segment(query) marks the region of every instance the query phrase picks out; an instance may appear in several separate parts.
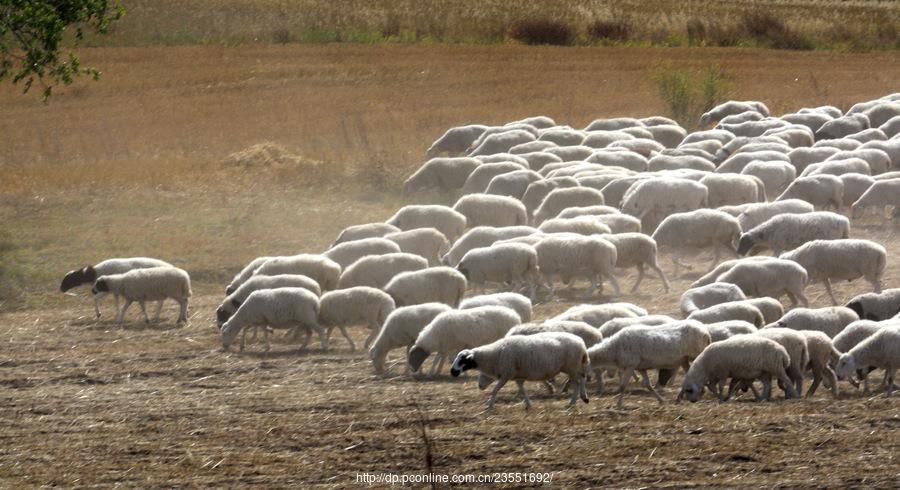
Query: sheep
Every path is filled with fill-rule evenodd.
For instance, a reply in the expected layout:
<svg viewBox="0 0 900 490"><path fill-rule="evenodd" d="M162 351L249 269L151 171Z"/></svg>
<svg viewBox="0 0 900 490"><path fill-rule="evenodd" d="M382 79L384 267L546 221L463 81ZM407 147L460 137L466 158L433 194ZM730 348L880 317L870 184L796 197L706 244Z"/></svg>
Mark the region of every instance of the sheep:
<svg viewBox="0 0 900 490"><path fill-rule="evenodd" d="M628 117L616 117L618 118L595 119L584 128L585 131L614 131L632 127L639 127L644 125L639 120Z"/></svg>
<svg viewBox="0 0 900 490"><path fill-rule="evenodd" d="M831 118L836 118L842 116L843 112L839 108L832 106L819 106L814 108L802 108L796 112L800 114L807 113L819 113L827 115Z"/></svg>
<svg viewBox="0 0 900 490"><path fill-rule="evenodd" d="M862 276L871 283L876 293L881 292L881 282L886 262L886 249L873 241L857 239L841 239L839 240L815 240L807 243L790 252L783 253L779 258L795 261L807 271L809 283L823 282L834 306L838 304L831 287L831 279L851 281Z"/></svg>
<svg viewBox="0 0 900 490"><path fill-rule="evenodd" d="M689 289L682 294L679 304L680 311L686 317L694 312L706 309L719 304L737 301L747 300L742 290L736 285L729 283L714 282L713 283Z"/></svg>
<svg viewBox="0 0 900 490"><path fill-rule="evenodd" d="M648 117L638 119L644 126L646 128L663 125L679 125L675 120L665 117L661 116L650 116Z"/></svg>
<svg viewBox="0 0 900 490"><path fill-rule="evenodd" d="M770 118L759 120L750 120L733 124L724 123L720 121L716 128L728 131L738 136L751 137L761 136L772 130L779 129L790 124L786 122L778 119Z"/></svg>
<svg viewBox="0 0 900 490"><path fill-rule="evenodd" d="M557 237L551 236L538 243L535 247L538 257L538 267L550 291L551 297L555 291L554 284L555 277L559 275L564 283L568 284L575 278L583 277L591 281L591 288L588 293L589 297L596 290L602 291L602 278L607 278L612 284L616 295L621 294L615 272L615 266L617 259L616 247L612 243L595 236L573 236Z"/></svg>
<svg viewBox="0 0 900 490"><path fill-rule="evenodd" d="M747 322L759 328L765 325L765 320L761 312L753 305L744 301L732 301L714 305L707 308L695 311L688 315L686 319L699 321L703 323L713 323L731 320L739 320Z"/></svg>
<svg viewBox="0 0 900 490"><path fill-rule="evenodd" d="M839 139L832 139L818 140L811 148L830 148L847 151L859 148L862 144L861 142L848 138L843 138Z"/></svg>
<svg viewBox="0 0 900 490"><path fill-rule="evenodd" d="M832 391L832 395L836 398L838 394L837 377L831 365L837 365L841 354L834 346L830 337L821 331L809 330L801 330L800 332L806 340L809 358L808 368L812 371L814 378L813 382L806 394L806 398L811 398L822 380L826 380Z"/></svg>
<svg viewBox="0 0 900 490"><path fill-rule="evenodd" d="M644 316L640 316L613 318L603 323L598 329L602 338L608 338L614 335L626 327L637 325L646 326L655 326L673 323L677 321L673 318L666 315L648 315Z"/></svg>
<svg viewBox="0 0 900 490"><path fill-rule="evenodd" d="M578 388L573 390L569 406L575 406L579 394L584 403L588 402L585 385L589 363L586 349L583 341L575 335L562 332L549 332L532 335L507 337L477 348L463 350L457 356L451 368L451 374L455 377L470 369L479 369L479 389L484 389L497 379L497 383L493 390L487 408L493 408L499 391L509 380L515 380L526 405L526 409L532 406L524 387L524 381L547 381L562 373L567 374L571 380L575 380Z"/></svg>
<svg viewBox="0 0 900 490"><path fill-rule="evenodd" d="M632 294L636 292L645 275L644 267L647 266L654 270L659 276L665 291L669 292L669 283L665 274L658 264L657 255L657 244L652 238L638 232L623 232L609 235L602 235L603 239L608 241L616 247L617 253L616 268L637 268L638 276L634 285L630 291Z"/></svg>
<svg viewBox="0 0 900 490"><path fill-rule="evenodd" d="M535 224L539 224L546 220L558 215L563 210L570 207L579 207L601 205L605 204L603 194L595 189L578 187L573 187L569 188L560 188L552 190L543 200L535 212L534 217Z"/></svg>
<svg viewBox="0 0 900 490"><path fill-rule="evenodd" d="M513 328L507 332L506 337L527 335L531 335L548 332L564 332L572 334L582 339L586 347L590 347L602 341L603 336L598 329L586 323L578 321L562 321L548 320L540 323L524 323Z"/></svg>
<svg viewBox="0 0 900 490"><path fill-rule="evenodd" d="M770 324L775 322L783 316L784 316L784 306L777 299L766 297L762 297L758 298L752 298L745 300L747 302L758 308L763 315L765 324Z"/></svg>
<svg viewBox="0 0 900 490"><path fill-rule="evenodd" d="M832 175L822 174L796 178L781 195L776 198L776 201L781 201L789 199L801 199L811 204L816 207L825 208L832 205L836 210L840 209L843 203L843 184L840 178Z"/></svg>
<svg viewBox="0 0 900 490"><path fill-rule="evenodd" d="M757 252L767 249L771 249L774 256L779 256L782 252L792 250L812 240L824 240L847 239L850 235L850 222L846 217L832 212L812 212L801 214L783 214L776 216L753 228L741 234L738 244L737 253L742 256L752 252Z"/></svg>
<svg viewBox="0 0 900 490"><path fill-rule="evenodd" d="M589 163L593 163L600 164L606 167L617 167L636 172L648 171L648 159L642 155L632 151L619 151L599 150L592 153L585 161Z"/></svg>
<svg viewBox="0 0 900 490"><path fill-rule="evenodd" d="M383 374L385 370L385 363L388 352L394 349L405 346L407 355L415 342L421 330L437 316L453 309L449 306L441 303L426 303L403 307L399 307L392 311L385 320L382 327L368 352L369 357L372 362L375 374Z"/></svg>
<svg viewBox="0 0 900 490"><path fill-rule="evenodd" d="M786 114L779 118L790 123L802 125L808 127L811 131L815 132L825 123L833 119L833 117L827 114L821 113L804 113L796 112L798 113Z"/></svg>
<svg viewBox="0 0 900 490"><path fill-rule="evenodd" d="M581 145L598 149L604 149L613 143L617 141L631 140L636 138L632 135L619 130L595 130L593 131L587 131Z"/></svg>
<svg viewBox="0 0 900 490"><path fill-rule="evenodd" d="M854 140L863 143L871 141L886 141L888 138L886 134L879 128L869 128L844 137L845 139Z"/></svg>
<svg viewBox="0 0 900 490"><path fill-rule="evenodd" d="M838 334L848 325L860 319L857 313L851 309L844 307L826 307L817 309L801 308L793 309L778 320L767 327L789 328L795 330L810 330L823 332L831 339Z"/></svg>
<svg viewBox="0 0 900 490"><path fill-rule="evenodd" d="M873 177L856 173L849 173L839 176L842 182L843 188L843 202L846 204L851 204L851 214L852 212L852 203L856 202L876 181Z"/></svg>
<svg viewBox="0 0 900 490"><path fill-rule="evenodd" d="M538 129L544 129L552 127L557 126L557 125L553 119L547 116L532 116L508 123L508 125L519 124L526 124Z"/></svg>
<svg viewBox="0 0 900 490"><path fill-rule="evenodd" d="M420 228L433 227L442 233L452 243L463 233L467 226L465 216L446 206L438 205L407 205L398 210L386 223L393 225L404 231Z"/></svg>
<svg viewBox="0 0 900 490"><path fill-rule="evenodd" d="M867 175L872 175L872 171L868 164L863 160L859 158L849 158L840 160L828 160L824 162L811 164L799 176L804 177L816 175L831 175L839 177L845 174L852 173L857 173Z"/></svg>
<svg viewBox="0 0 900 490"><path fill-rule="evenodd" d="M483 193L488 187L491 181L498 176L517 171L528 170L528 168L522 164L510 161L503 161L499 162L484 163L474 170L468 177L461 190L462 194L468 194Z"/></svg>
<svg viewBox="0 0 900 490"><path fill-rule="evenodd" d="M317 282L307 276L285 274L272 276L262 275L252 276L232 293L224 299L216 311L217 323L220 330L225 322L229 319L252 292L257 290L272 289L283 287L299 287L308 290L317 296L321 296L321 290Z"/></svg>
<svg viewBox="0 0 900 490"><path fill-rule="evenodd" d="M844 379L852 372L860 369L873 368L883 368L886 372L886 398L893 394L895 370L900 366L900 327L896 326L882 328L840 356L835 372L838 378Z"/></svg>
<svg viewBox="0 0 900 490"><path fill-rule="evenodd" d="M792 124L777 128L769 129L763 133L763 136L774 136L786 142L790 148L808 147L814 144L815 139L814 132L809 128L803 125Z"/></svg>
<svg viewBox="0 0 900 490"><path fill-rule="evenodd" d="M454 307L458 305L465 293L467 286L467 277L452 268L441 266L437 266L420 270L404 272L396 275L388 282L384 289L394 300L397 306L407 306L424 303L435 302L444 303Z"/></svg>
<svg viewBox="0 0 900 490"><path fill-rule="evenodd" d="M89 265L79 269L67 272L61 282L60 291L64 293L76 287L86 284L93 285L99 276L121 274L136 269L158 267L174 267L170 264L159 259L140 257L132 258L117 258L104 260L94 265ZM101 316L99 308L99 297L94 296L95 315L98 320ZM119 295L114 294L116 309L117 313L119 309ZM161 302L157 307L161 307Z"/></svg>
<svg viewBox="0 0 900 490"><path fill-rule="evenodd" d="M402 195L407 196L413 193L436 189L443 192L449 192L462 188L470 174L482 164L478 159L466 157L458 157L456 158L433 158L424 163L420 168L404 181L402 189Z"/></svg>
<svg viewBox="0 0 900 490"><path fill-rule="evenodd" d="M849 151L842 151L830 156L821 163L827 163L835 161L851 161L858 165L855 160L861 160L865 162L868 167L859 167L869 169L872 175L882 174L890 170L892 166L892 161L891 157L887 152L877 148L871 147L867 147Z"/></svg>
<svg viewBox="0 0 900 490"><path fill-rule="evenodd" d="M878 210L879 214L883 215L885 207L892 206L896 209L900 207L900 178L894 179L875 181L870 188L863 193L851 206L851 217L854 219L860 219L868 208L874 208Z"/></svg>
<svg viewBox="0 0 900 490"><path fill-rule="evenodd" d="M492 227L476 227L469 230L453 244L449 251L442 257L441 263L448 266L456 266L466 253L474 248L487 247L498 241L540 233L536 228L524 226L498 228Z"/></svg>
<svg viewBox="0 0 900 490"><path fill-rule="evenodd" d="M550 141L535 140L533 141L516 145L509 149L509 153L516 155L521 155L540 152L546 149L560 146Z"/></svg>
<svg viewBox="0 0 900 490"><path fill-rule="evenodd" d="M393 241L383 238L369 238L343 243L329 249L320 255L336 262L342 269L346 268L362 257L373 255L382 255L388 253L397 253L401 251L400 247Z"/></svg>
<svg viewBox="0 0 900 490"><path fill-rule="evenodd" d="M710 345L694 359L684 378L678 400L685 398L692 402L699 401L705 386L709 386L721 401L727 401L731 397L732 388L727 394L723 394L725 385L728 379L750 381L758 379L764 384L763 395L756 400L769 400L771 392L771 381L774 376L785 387L789 398L797 395L787 374L787 369L790 365L790 358L786 349L773 340L754 335L739 335Z"/></svg>
<svg viewBox="0 0 900 490"><path fill-rule="evenodd" d="M845 306L854 311L860 319L879 321L887 320L896 316L900 311L900 288L896 289L887 289L879 293L866 293L858 295L851 299Z"/></svg>
<svg viewBox="0 0 900 490"><path fill-rule="evenodd" d="M397 244L401 252L419 255L427 260L429 266L434 266L439 265L441 256L449 250L450 244L446 237L437 229L429 227L397 232L385 235L385 238Z"/></svg>
<svg viewBox="0 0 900 490"><path fill-rule="evenodd" d="M472 228L478 226L493 226L498 227L527 225L528 220L526 208L519 200L511 197L485 194L470 194L460 198L452 209L465 217L467 227Z"/></svg>
<svg viewBox="0 0 900 490"><path fill-rule="evenodd" d="M614 207L621 207L622 201L625 195L633 185L640 181L651 179L650 175L637 175L617 178L611 181L605 186L601 190L604 196L604 200Z"/></svg>
<svg viewBox="0 0 900 490"><path fill-rule="evenodd" d="M311 254L300 254L295 256L273 257L263 263L254 271L253 275L265 275L296 274L308 276L318 283L322 291L326 291L335 289L342 274L342 269L340 265L324 256Z"/></svg>
<svg viewBox="0 0 900 490"><path fill-rule="evenodd" d="M674 213L685 212L707 207L708 201L708 190L704 185L687 179L667 177L659 177L636 182L626 193L622 200L621 211L636 217L642 221L642 229L646 230L655 229L664 218Z"/></svg>
<svg viewBox="0 0 900 490"><path fill-rule="evenodd" d="M520 318L522 322L530 322L532 318L532 301L527 297L518 293L510 292L503 292L499 293L487 294L472 296L462 301L457 308L461 310L470 309L482 306L502 306L515 311Z"/></svg>
<svg viewBox="0 0 900 490"><path fill-rule="evenodd" d="M432 158L442 153L446 153L450 155L458 155L464 153L472 144L477 139L488 129L488 126L477 124L468 125L453 127L449 129L430 146L426 152L427 157Z"/></svg>
<svg viewBox="0 0 900 490"><path fill-rule="evenodd" d="M782 193L786 188L796 177L796 169L789 163L782 161L760 161L756 160L748 163L741 173L745 175L751 175L761 179L764 183L766 191L765 199L773 199Z"/></svg>
<svg viewBox="0 0 900 490"><path fill-rule="evenodd" d="M716 139L706 139L702 140L697 140L689 142L682 142L679 146L674 149L670 149L662 154L680 156L689 155L697 157L701 157L705 160L712 162L715 160L715 155L722 149L724 145L723 141ZM686 140L692 136L690 135L684 139Z"/></svg>
<svg viewBox="0 0 900 490"><path fill-rule="evenodd" d="M840 149L833 147L826 147L799 148L792 149L788 155L791 164L794 166L797 173L802 172L805 168L811 164L825 161L828 157L841 151Z"/></svg>
<svg viewBox="0 0 900 490"><path fill-rule="evenodd" d="M563 162L562 158L556 155L542 151L521 154L517 155L528 162L528 167L534 171L539 171L546 165Z"/></svg>
<svg viewBox="0 0 900 490"><path fill-rule="evenodd" d="M267 256L262 256L254 259L245 266L242 270L237 273L229 284L225 289L226 296L231 294L237 290L241 285L252 277L255 270L266 261L273 257Z"/></svg>
<svg viewBox="0 0 900 490"><path fill-rule="evenodd" d="M764 116L769 116L769 109L762 102L749 101L745 102L737 101L728 101L718 105L701 115L698 123L698 127L703 128L728 116L742 113L750 111L759 113Z"/></svg>
<svg viewBox="0 0 900 490"><path fill-rule="evenodd" d="M470 250L457 265L457 269L469 282L477 287L483 292L485 283L490 282L509 283L514 290L527 286L530 290L530 298L534 297L539 280L538 269L538 257L535 248L527 244L515 243L508 244L496 244L489 247L477 248Z"/></svg>
<svg viewBox="0 0 900 490"><path fill-rule="evenodd" d="M615 319L646 317L648 312L642 308L636 306L629 303L609 303L597 305L577 305L554 317L550 320L559 321L580 321L599 329L608 322Z"/></svg>
<svg viewBox="0 0 900 490"><path fill-rule="evenodd" d="M367 238L378 237L382 237L388 234L402 231L398 227L385 223L366 223L368 224L357 225L348 227L341 231L335 240L330 246L333 247L342 243ZM227 290L225 294L230 294Z"/></svg>
<svg viewBox="0 0 900 490"><path fill-rule="evenodd" d="M422 364L431 353L436 353L438 358L432 366L429 376L439 373L446 357L454 357L461 351L490 343L503 337L513 327L521 323L520 317L512 310L501 306L482 306L463 310L452 310L438 315L421 331L408 355L408 362L413 372L418 372Z"/></svg>
<svg viewBox="0 0 900 490"><path fill-rule="evenodd" d="M816 141L827 139L836 139L851 135L870 127L870 122L867 116L863 114L848 114L827 122L818 129L815 134Z"/></svg>
<svg viewBox="0 0 900 490"><path fill-rule="evenodd" d="M518 155L514 155L510 153L495 153L497 154L475 156L475 158L484 164L499 163L511 163L519 165L521 168L525 169L529 168L528 160Z"/></svg>
<svg viewBox="0 0 900 490"><path fill-rule="evenodd" d="M608 226L613 234L640 233L642 229L641 222L639 219L628 215L617 213L612 214L598 215L591 215L593 219L601 224Z"/></svg>
<svg viewBox="0 0 900 490"><path fill-rule="evenodd" d="M582 216L580 217L565 219L554 218L543 221L537 229L544 234L565 233L571 233L583 235L607 234L612 232L611 228L597 220L589 216Z"/></svg>
<svg viewBox="0 0 900 490"><path fill-rule="evenodd" d="M702 157L690 155L684 155L676 156L659 154L649 160L647 166L647 170L653 172L657 172L665 170L690 169L708 172L714 172L716 168L712 162Z"/></svg>
<svg viewBox="0 0 900 490"><path fill-rule="evenodd" d="M765 328L759 330L755 335L770 339L779 343L786 349L790 358L790 365L787 369L787 373L792 382L797 394L802 394L803 373L809 362L809 355L807 346L805 336L797 331L785 328Z"/></svg>
<svg viewBox="0 0 900 490"><path fill-rule="evenodd" d="M379 289L384 288L392 278L401 273L425 269L428 265L427 260L417 255L406 253L392 253L381 255L364 257L347 268L341 275L338 284L338 289L345 289L358 286L367 286Z"/></svg>
<svg viewBox="0 0 900 490"><path fill-rule="evenodd" d="M557 177L559 178L546 179L530 184L523 195L521 200L528 210L529 216L533 216L534 212L540 205L548 194L553 190L559 188L577 187L581 185L574 177Z"/></svg>
<svg viewBox="0 0 900 490"><path fill-rule="evenodd" d="M532 183L544 179L541 175L532 170L517 170L510 172L498 175L491 179L484 193L491 195L507 196L518 200L522 198L528 187Z"/></svg>
<svg viewBox="0 0 900 490"><path fill-rule="evenodd" d="M477 140L474 144L478 144L475 148L468 153L468 156L489 155L506 152L512 147L535 140L535 135L522 129L515 129L493 134L492 134L483 139L480 145Z"/></svg>
<svg viewBox="0 0 900 490"><path fill-rule="evenodd" d="M767 296L777 299L783 294L787 294L793 305L801 304L808 307L808 300L803 292L809 282L809 277L806 270L799 264L790 260L768 258L759 260L743 260L736 263L729 269L715 278L715 281L736 284L749 297L762 297Z"/></svg>
<svg viewBox="0 0 900 490"><path fill-rule="evenodd" d="M782 214L799 214L812 212L815 210L812 204L806 202L800 199L787 199L769 203L749 204L738 216L738 221L742 230L750 230L775 216Z"/></svg>
<svg viewBox="0 0 900 490"><path fill-rule="evenodd" d="M735 217L739 217L747 208L755 203L745 203L739 205L721 206L714 209L724 212L730 215Z"/></svg>
<svg viewBox="0 0 900 490"><path fill-rule="evenodd" d="M890 102L877 104L863 112L868 118L872 127L878 127L894 117L900 116L900 103Z"/></svg>
<svg viewBox="0 0 900 490"><path fill-rule="evenodd" d="M663 404L663 399L650 383L647 373L647 369L676 369L681 366L687 371L690 363L710 344L710 336L701 323L687 320L672 324L651 327L637 326L628 327L587 350L591 365L595 369L603 367L614 367L620 370L620 383L617 407L622 408L626 385L636 370L640 372L645 387L653 393L659 403ZM602 377L599 381L602 389Z"/></svg>
<svg viewBox="0 0 900 490"><path fill-rule="evenodd" d="M490 127L487 129L472 143L467 151L469 156L473 156L474 150L482 145L489 137L512 131L519 131L528 133L533 137L530 139L524 138L522 143L535 140L538 133L538 129L530 124L514 123L509 125ZM490 155L503 152L508 150L498 150L484 153L484 155ZM519 143L512 141L508 141L514 146ZM501 138L501 144L503 139Z"/></svg>
<svg viewBox="0 0 900 490"><path fill-rule="evenodd" d="M721 211L706 209L701 209L693 211L673 214L665 218L652 235L660 249L672 249L672 261L675 267L673 275L678 276L679 267L692 268L678 261L681 251L686 248L691 248L713 246L713 259L709 269L713 268L719 263L722 247L736 253L735 245L741 233L741 229L737 219Z"/></svg>
<svg viewBox="0 0 900 490"><path fill-rule="evenodd" d="M705 324L704 326L710 334L711 339L711 343L720 342L737 335L752 334L757 332L758 328L751 323L741 320L727 320Z"/></svg>
<svg viewBox="0 0 900 490"><path fill-rule="evenodd" d="M557 156L563 161L582 161L589 157L595 149L584 145L580 145L578 146L571 146L550 148L543 151Z"/></svg>
<svg viewBox="0 0 900 490"><path fill-rule="evenodd" d="M881 151L888 155L890 162L889 169L895 169L900 168L900 138L896 138L886 141L873 141L867 142L860 146L857 151L872 149L880 150ZM900 115L894 119L897 123L897 130L900 131Z"/></svg>
<svg viewBox="0 0 900 490"><path fill-rule="evenodd" d="M750 257L728 260L722 262L713 269L703 275L692 283L688 288L695 288L708 285L716 282L717 277L725 273L738 264L751 261L766 261L771 259L770 257L754 256L755 257Z"/></svg>
<svg viewBox="0 0 900 490"><path fill-rule="evenodd" d="M882 125L878 127L886 136L892 139L896 139L896 135L900 133L900 116L895 116L887 121ZM898 160L894 158L894 165L896 166ZM867 142L863 145L870 143L872 142Z"/></svg>
<svg viewBox="0 0 900 490"><path fill-rule="evenodd" d="M721 128L725 125L732 125L750 121L758 121L764 119L763 115L755 111L747 111L740 113L727 116L719 120L717 127Z"/></svg>
<svg viewBox="0 0 900 490"><path fill-rule="evenodd" d="M318 331L323 352L329 348L325 329L318 324L319 298L311 292L303 288L286 287L274 289L258 290L251 293L234 314L223 326L221 332L221 339L224 349L228 350L239 332L243 330L245 335L247 327L264 327L265 351L270 350L269 337L269 329L294 329L303 328L306 332L306 338L300 349L304 349L308 344L312 331ZM240 351L244 349L244 335L241 340Z"/></svg>
<svg viewBox="0 0 900 490"><path fill-rule="evenodd" d="M324 293L319 300L318 324L323 327L327 327L326 334L326 342L330 337L331 331L337 326L350 345L350 350L355 352L355 345L345 327L365 323L368 327L370 332L363 345L367 348L378 333L386 318L395 309L395 303L391 296L380 290L371 287L359 286Z"/></svg>
<svg viewBox="0 0 900 490"><path fill-rule="evenodd" d="M544 130L539 131L538 141L549 141L554 143L559 146L573 146L580 145L584 139L585 135L583 132L571 129L561 128L549 128Z"/></svg>
<svg viewBox="0 0 900 490"><path fill-rule="evenodd" d="M832 340L834 346L839 352L844 353L848 352L855 346L881 329L887 326L896 325L896 322L888 321L879 322L868 320L860 320L849 325L837 335ZM872 369L857 369L857 375L859 379L863 383L864 393L869 394L868 375ZM858 387L857 383L851 379L849 381Z"/></svg>
<svg viewBox="0 0 900 490"><path fill-rule="evenodd" d="M618 209L610 206L602 205L596 206L572 207L561 210L555 218L564 219L568 219L583 216L590 216L595 219L599 219L603 216L612 215L622 216Z"/></svg>
<svg viewBox="0 0 900 490"><path fill-rule="evenodd" d="M758 202L765 199L765 195L760 195L759 190L755 181L752 177L746 175L732 174L711 174L700 180L700 183L706 186L708 190L708 206L713 208L721 206Z"/></svg>
<svg viewBox="0 0 900 490"><path fill-rule="evenodd" d="M144 268L132 269L124 273L103 275L97 278L92 287L92 293L97 300L110 293L123 297L125 302L118 314L117 322L119 326L124 326L124 316L127 310L133 302L137 301L145 318L146 323L150 323L145 307L146 301L159 301L155 318L158 318L164 300L170 298L178 302L180 307L177 324L187 322L188 300L192 294L190 280L188 273L182 269L170 266Z"/></svg>

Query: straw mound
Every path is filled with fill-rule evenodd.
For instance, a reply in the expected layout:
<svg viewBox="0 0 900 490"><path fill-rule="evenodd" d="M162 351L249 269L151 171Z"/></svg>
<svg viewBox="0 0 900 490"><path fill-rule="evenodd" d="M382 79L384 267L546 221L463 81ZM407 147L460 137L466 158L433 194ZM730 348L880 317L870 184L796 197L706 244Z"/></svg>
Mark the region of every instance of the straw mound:
<svg viewBox="0 0 900 490"><path fill-rule="evenodd" d="M264 142L252 146L241 151L233 153L224 159L223 165L231 167L239 167L247 170L270 169L303 169L318 170L324 162L307 158L290 151L283 146L272 142Z"/></svg>

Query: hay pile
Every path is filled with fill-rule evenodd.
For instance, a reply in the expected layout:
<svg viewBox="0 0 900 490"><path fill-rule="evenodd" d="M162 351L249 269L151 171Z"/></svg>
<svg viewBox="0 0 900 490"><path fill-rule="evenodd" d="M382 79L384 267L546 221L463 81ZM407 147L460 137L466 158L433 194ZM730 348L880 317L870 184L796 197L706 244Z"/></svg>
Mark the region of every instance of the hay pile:
<svg viewBox="0 0 900 490"><path fill-rule="evenodd" d="M283 146L272 142L264 142L252 146L241 151L233 153L224 159L223 164L228 167L235 167L247 170L279 169L296 170L305 169L316 175L322 171L323 161L310 159L290 151Z"/></svg>

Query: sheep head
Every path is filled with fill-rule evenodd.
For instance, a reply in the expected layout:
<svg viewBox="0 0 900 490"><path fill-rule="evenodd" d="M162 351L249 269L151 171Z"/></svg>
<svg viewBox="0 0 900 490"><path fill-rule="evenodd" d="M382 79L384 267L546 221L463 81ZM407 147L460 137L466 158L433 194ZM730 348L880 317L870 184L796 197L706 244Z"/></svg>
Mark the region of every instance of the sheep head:
<svg viewBox="0 0 900 490"><path fill-rule="evenodd" d="M471 350L467 349L462 351L458 354L451 367L451 376L458 377L463 372L478 367L478 365L474 358L474 354ZM479 386L482 390L481 383L479 380Z"/></svg>
<svg viewBox="0 0 900 490"><path fill-rule="evenodd" d="M84 284L93 283L96 279L96 270L91 266L87 266L81 269L70 271L64 276L60 286L60 291L65 292L73 288Z"/></svg>

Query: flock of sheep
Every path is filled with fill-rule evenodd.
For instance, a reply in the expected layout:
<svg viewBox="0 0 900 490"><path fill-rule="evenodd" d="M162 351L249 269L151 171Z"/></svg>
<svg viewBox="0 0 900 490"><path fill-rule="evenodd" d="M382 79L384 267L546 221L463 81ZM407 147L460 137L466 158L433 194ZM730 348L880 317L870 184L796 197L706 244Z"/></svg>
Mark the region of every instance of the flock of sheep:
<svg viewBox="0 0 900 490"><path fill-rule="evenodd" d="M364 324L370 331L365 343L376 374L386 372L389 351L405 347L407 370L418 371L433 353L432 376L449 360L452 376L476 368L481 390L497 380L489 405L506 382L515 381L526 406L532 406L523 382L542 381L552 393L556 376L566 374L571 404L588 399L586 384L593 377L602 394L604 374L619 376L619 405L634 375L656 396L680 368L686 371L678 399L698 400L707 388L722 401L750 389L758 399L769 399L774 379L787 398L802 396L805 373L812 372L811 396L822 382L837 396L839 378L868 389L868 374L877 368L886 371L882 384L890 397L900 359L900 289L881 290L887 251L872 241L852 238L851 222L870 210L881 214L889 224L900 216L900 93L854 105L845 113L833 106L809 108L774 118L762 102L726 102L702 116L699 129L691 133L664 117L598 119L582 130L558 125L548 117L533 117L499 126L469 125L450 129L428 149L429 160L403 183L404 195L430 191L460 196L454 205L406 205L385 222L347 227L324 253L255 258L233 279L216 314L223 346L228 349L239 336L242 351L248 334L261 328L268 351L270 330L284 329L292 339L304 334L303 349L315 332L324 350L335 327L356 350L346 327ZM138 302L147 322L146 302L173 298L181 304L179 322L186 321L191 282L186 272L154 258L111 259L67 274L60 290L91 283L98 318L100 296L114 294L120 324L131 302ZM619 296L618 269L637 269L636 291L650 268L668 292L670 285L657 256L667 254L678 276L683 252L713 251L711 269L681 295L681 319L653 314L634 304L608 301L604 282ZM552 299L560 282L571 287L577 279L590 282L586 302L545 321L532 319L532 301ZM862 278L874 289L839 307L830 282ZM825 285L834 306L811 309L804 289L815 282ZM793 309L785 313L780 297L787 296ZM723 250L739 258L720 262ZM659 371L655 387L647 373ZM489 285L505 292L484 294Z"/></svg>

